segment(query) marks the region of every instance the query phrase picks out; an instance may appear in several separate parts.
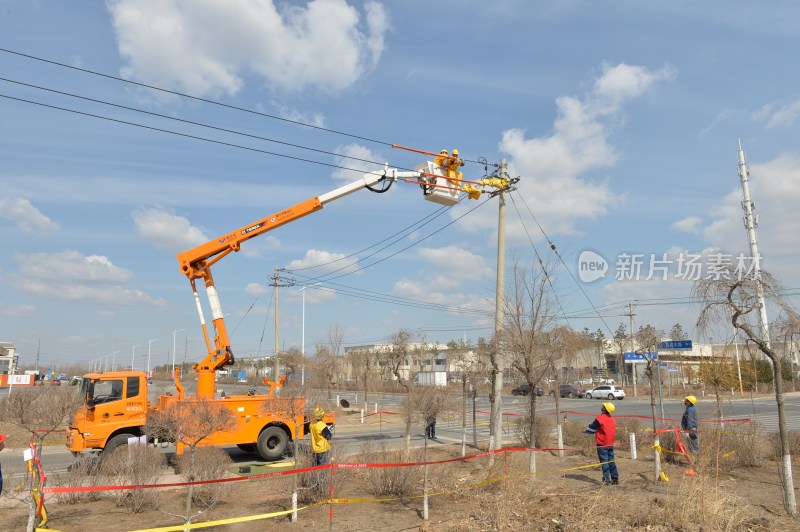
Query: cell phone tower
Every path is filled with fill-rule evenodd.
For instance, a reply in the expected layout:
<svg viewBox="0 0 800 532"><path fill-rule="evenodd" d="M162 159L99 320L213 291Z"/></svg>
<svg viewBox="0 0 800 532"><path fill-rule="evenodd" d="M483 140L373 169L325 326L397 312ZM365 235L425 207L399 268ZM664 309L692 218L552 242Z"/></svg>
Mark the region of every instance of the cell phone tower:
<svg viewBox="0 0 800 532"><path fill-rule="evenodd" d="M744 150L739 139L738 158L738 172L741 183L743 196L742 205L745 214L744 223L747 233L748 242L753 263L753 272L756 283L756 295L758 304L762 337L769 348L770 338L768 321L761 274L760 261L761 257L758 251L756 228L758 224L757 217L754 216L754 204L751 199L749 187L749 172L747 168Z"/></svg>

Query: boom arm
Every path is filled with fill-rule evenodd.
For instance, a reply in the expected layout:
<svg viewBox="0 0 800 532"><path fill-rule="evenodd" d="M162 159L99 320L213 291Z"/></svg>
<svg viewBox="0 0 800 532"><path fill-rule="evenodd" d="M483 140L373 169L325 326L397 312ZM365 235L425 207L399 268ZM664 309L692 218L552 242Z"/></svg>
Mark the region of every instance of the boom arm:
<svg viewBox="0 0 800 532"><path fill-rule="evenodd" d="M261 219L183 253L177 255L181 271L190 281L208 353L201 362L192 366L198 375L197 394L199 398L213 399L215 388L215 371L223 367L234 363L234 358L224 321L219 298L211 272L211 266L233 251L238 252L243 242L322 209L325 204L365 188L369 188L384 180L389 180L389 185L398 179L421 179L424 173L418 171L410 172L402 172L385 166L382 172L374 172L366 174L360 179L319 196L301 202L289 208ZM196 285L197 279L203 279L212 315L212 322L216 332L212 347Z"/></svg>

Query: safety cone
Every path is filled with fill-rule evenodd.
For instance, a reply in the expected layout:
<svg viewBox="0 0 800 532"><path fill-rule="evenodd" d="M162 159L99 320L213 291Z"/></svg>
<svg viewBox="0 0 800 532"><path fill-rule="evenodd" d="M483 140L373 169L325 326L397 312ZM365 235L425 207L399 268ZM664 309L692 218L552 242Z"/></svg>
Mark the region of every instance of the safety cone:
<svg viewBox="0 0 800 532"><path fill-rule="evenodd" d="M685 475L689 477L691 477L695 476L695 470L693 467L686 471Z"/></svg>

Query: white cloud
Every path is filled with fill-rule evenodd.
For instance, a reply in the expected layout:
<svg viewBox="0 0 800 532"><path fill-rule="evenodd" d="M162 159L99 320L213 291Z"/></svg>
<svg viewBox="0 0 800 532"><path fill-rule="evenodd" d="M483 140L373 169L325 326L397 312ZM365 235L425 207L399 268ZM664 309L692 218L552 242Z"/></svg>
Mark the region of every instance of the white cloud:
<svg viewBox="0 0 800 532"><path fill-rule="evenodd" d="M467 279L472 283L478 280L493 277L494 273L493 269L488 266L484 258L458 246L452 245L440 248L419 248L416 253L431 264L431 269L422 269L414 279L403 278L396 282L393 288L393 294L402 297L422 300L426 302L454 306L467 306L471 308L475 307L474 302L469 300L465 295L457 292Z"/></svg>
<svg viewBox="0 0 800 532"><path fill-rule="evenodd" d="M8 306L4 304L0 304L0 316L11 318L15 318L32 316L35 313L36 307L32 305L27 304L23 304L13 308Z"/></svg>
<svg viewBox="0 0 800 532"><path fill-rule="evenodd" d="M248 283L245 287L245 294L252 298L258 298L262 296L267 291L268 287L264 285L257 283Z"/></svg>
<svg viewBox="0 0 800 532"><path fill-rule="evenodd" d="M460 279L469 279L474 280L482 278L490 278L494 276L494 269L487 264L485 258L475 254L461 247L452 245L440 248L421 248L417 249L418 254L433 264L437 271L444 272L449 277Z"/></svg>
<svg viewBox="0 0 800 532"><path fill-rule="evenodd" d="M681 232L693 234L700 232L702 221L701 217L695 216L691 216L675 222L671 225L671 229Z"/></svg>
<svg viewBox="0 0 800 532"><path fill-rule="evenodd" d="M268 85L286 91L296 91L311 87L333 92L347 88L376 65L383 52L385 34L388 29L388 19L382 4L366 2L363 16L344 0L312 0L303 7L266 0L241 0L234 2L223 0L109 0L109 5L120 53L129 63L121 72L126 77L197 95L224 93L235 94L242 86L246 75L254 73L262 77Z"/></svg>
<svg viewBox="0 0 800 532"><path fill-rule="evenodd" d="M349 183L355 181L363 176L363 174L374 171L380 171L383 167L384 157L359 144L350 144L348 145L339 146L335 149L335 153L342 155L335 158L335 165L342 167L335 170L332 174L333 178L344 183Z"/></svg>
<svg viewBox="0 0 800 532"><path fill-rule="evenodd" d="M778 106L780 104L774 103L770 103L765 105L758 111L752 114L753 120L765 123L765 128L769 129L777 127L788 127L793 125L800 117L800 99Z"/></svg>
<svg viewBox="0 0 800 532"><path fill-rule="evenodd" d="M773 160L759 164L749 164L751 197L755 204L759 222L757 231L760 254L764 257L763 267L783 279L793 279L796 271L795 251L800 245L800 220L797 216L797 199L800 195L800 159L791 155L782 155ZM749 252L748 241L742 222L743 215L741 190L737 187L721 198L712 208L710 214L712 220L702 231L709 244L732 253Z"/></svg>
<svg viewBox="0 0 800 532"><path fill-rule="evenodd" d="M210 240L199 228L192 226L186 218L174 214L161 207L135 209L131 214L138 234L157 248L166 251L177 253L193 248Z"/></svg>
<svg viewBox="0 0 800 532"><path fill-rule="evenodd" d="M581 97L563 96L556 99L557 114L551 134L527 139L524 129L504 130L499 146L500 150L510 155L509 174L522 177L517 186L519 192L544 229L550 234L576 234L576 225L579 221L594 219L606 213L609 207L619 199L610 188L605 175L597 176L598 170L613 166L619 157L610 141L610 125L622 119L622 104L641 95L656 84L675 76L674 70L669 67L654 71L641 67L622 64L614 66L605 65L603 73L593 84L593 90ZM487 211L470 217L468 228L474 232L494 225L493 214ZM525 233L520 221L507 224L509 238L523 238ZM453 211L460 215L465 207L459 207Z"/></svg>
<svg viewBox="0 0 800 532"><path fill-rule="evenodd" d="M301 259L296 259L290 262L286 267L289 270L296 270L314 268L315 273L324 272L330 272L335 271L345 273L360 273L358 270L357 258L353 257L348 257L344 254L312 249L307 251L305 256Z"/></svg>
<svg viewBox="0 0 800 532"><path fill-rule="evenodd" d="M312 114L289 108L284 105L277 102L272 102L272 105L278 109L278 114L280 117L291 121L309 125L316 127L323 128L326 126L325 122L324 115L318 113L316 114Z"/></svg>
<svg viewBox="0 0 800 532"><path fill-rule="evenodd" d="M26 199L22 198L0 198L0 218L8 220L14 223L24 232L30 234L44 234L50 231L59 229L59 225L43 214Z"/></svg>
<svg viewBox="0 0 800 532"><path fill-rule="evenodd" d="M273 236L268 236L263 238L252 239L242 245L240 252L243 256L250 257L260 257L264 256L266 251L279 248L281 247L281 241Z"/></svg>
<svg viewBox="0 0 800 532"><path fill-rule="evenodd" d="M69 250L60 252L48 253L16 254L14 258L19 265L18 273L10 275L15 288L34 295L61 300L99 303L113 306L143 304L162 306L164 302L141 291L121 286L133 277L130 271L117 267L105 256L91 255L85 256L76 251Z"/></svg>

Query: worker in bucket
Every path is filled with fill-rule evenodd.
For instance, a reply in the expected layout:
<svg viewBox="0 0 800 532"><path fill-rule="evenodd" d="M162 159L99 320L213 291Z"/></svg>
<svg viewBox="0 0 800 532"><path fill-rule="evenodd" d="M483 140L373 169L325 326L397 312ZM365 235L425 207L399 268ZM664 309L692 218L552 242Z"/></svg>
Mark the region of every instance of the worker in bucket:
<svg viewBox="0 0 800 532"><path fill-rule="evenodd" d="M602 406L601 413L587 428L584 432L595 435L598 458L601 464L603 475L603 485L616 485L620 482L614 454L614 443L616 431L616 421L612 416L615 410L615 406L610 402L605 402Z"/></svg>
<svg viewBox="0 0 800 532"><path fill-rule="evenodd" d="M699 450L697 429L698 427L698 423L697 412L695 407L697 400L696 396L691 395L687 395L684 400L685 409L681 421L681 427L683 431L685 431L688 437L688 446L687 450L692 454L697 454Z"/></svg>

